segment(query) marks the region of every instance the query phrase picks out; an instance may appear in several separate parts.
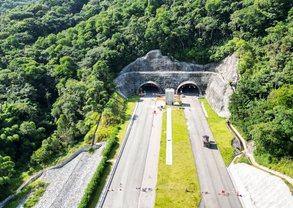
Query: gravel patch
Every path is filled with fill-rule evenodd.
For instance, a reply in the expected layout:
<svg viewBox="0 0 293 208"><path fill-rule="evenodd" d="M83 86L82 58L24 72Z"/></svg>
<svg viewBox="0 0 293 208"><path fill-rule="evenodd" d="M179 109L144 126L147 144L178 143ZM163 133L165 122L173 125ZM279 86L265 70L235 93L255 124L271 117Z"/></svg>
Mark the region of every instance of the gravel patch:
<svg viewBox="0 0 293 208"><path fill-rule="evenodd" d="M229 171L234 183L242 197L240 197L244 207L255 208L293 208L293 197L289 189L282 179L249 165L242 163L232 164L229 167Z"/></svg>
<svg viewBox="0 0 293 208"><path fill-rule="evenodd" d="M85 190L102 158L101 153L105 146L102 146L92 154L85 152L81 153L75 158L67 164L61 168L57 169L52 169L47 171L42 175L40 179L45 182L49 183L44 194L36 205L35 208L66 208L70 207L71 208L78 207L83 195Z"/></svg>

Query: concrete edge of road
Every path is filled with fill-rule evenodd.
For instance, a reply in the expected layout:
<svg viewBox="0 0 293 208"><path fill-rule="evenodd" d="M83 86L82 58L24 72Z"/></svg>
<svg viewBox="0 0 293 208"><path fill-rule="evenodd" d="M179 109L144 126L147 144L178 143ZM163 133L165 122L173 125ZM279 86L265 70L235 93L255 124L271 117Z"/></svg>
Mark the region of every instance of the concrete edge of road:
<svg viewBox="0 0 293 208"><path fill-rule="evenodd" d="M136 105L134 110L130 119L130 123L128 125L127 129L122 145L120 149L115 163L109 175L108 181L107 182L103 190L97 205L96 207L101 208L102 208L105 201L106 197L108 193L108 190L111 184L115 174L117 168L121 157L125 147L131 130L134 122L134 118L136 113L139 102L136 102Z"/></svg>

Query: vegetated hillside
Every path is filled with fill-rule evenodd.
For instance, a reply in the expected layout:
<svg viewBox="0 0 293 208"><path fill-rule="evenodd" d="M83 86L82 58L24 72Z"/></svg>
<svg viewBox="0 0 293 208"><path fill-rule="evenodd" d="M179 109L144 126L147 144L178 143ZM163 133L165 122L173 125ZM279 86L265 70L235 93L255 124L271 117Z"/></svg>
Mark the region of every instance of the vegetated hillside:
<svg viewBox="0 0 293 208"><path fill-rule="evenodd" d="M1 13L14 8L18 6L27 4L31 2L35 1L37 0L0 0L0 15Z"/></svg>
<svg viewBox="0 0 293 208"><path fill-rule="evenodd" d="M104 108L114 89L112 81L114 76L125 65L152 49L161 49L164 54L171 55L178 59L203 63L217 61L234 52L240 57L239 71L241 78L231 103L232 120L238 124L248 136L257 142L257 151L279 157L291 157L293 149L292 68L293 63L292 56L292 19L293 12L291 0L197 0L192 1L176 0L91 0L77 1L42 0L22 7L18 7L5 13L5 25L0 32L0 92L0 161L0 193L3 197L6 193L2 191L15 181L11 180L15 171L19 172L28 168L34 169L46 166L69 148L80 142L96 122L98 115Z"/></svg>

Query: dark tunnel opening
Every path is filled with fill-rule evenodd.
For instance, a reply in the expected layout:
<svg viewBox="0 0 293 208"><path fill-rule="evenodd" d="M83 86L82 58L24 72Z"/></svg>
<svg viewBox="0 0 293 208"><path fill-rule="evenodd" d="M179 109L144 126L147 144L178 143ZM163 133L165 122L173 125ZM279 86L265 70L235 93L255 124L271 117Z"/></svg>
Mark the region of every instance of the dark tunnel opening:
<svg viewBox="0 0 293 208"><path fill-rule="evenodd" d="M193 95L199 95L199 90L197 86L191 83L186 83L188 84L183 84L183 85L179 87L177 92L178 94Z"/></svg>
<svg viewBox="0 0 293 208"><path fill-rule="evenodd" d="M146 83L142 85L141 85L139 89L139 94L143 94L142 93L146 95L156 94L160 93L160 89L159 86L153 83Z"/></svg>

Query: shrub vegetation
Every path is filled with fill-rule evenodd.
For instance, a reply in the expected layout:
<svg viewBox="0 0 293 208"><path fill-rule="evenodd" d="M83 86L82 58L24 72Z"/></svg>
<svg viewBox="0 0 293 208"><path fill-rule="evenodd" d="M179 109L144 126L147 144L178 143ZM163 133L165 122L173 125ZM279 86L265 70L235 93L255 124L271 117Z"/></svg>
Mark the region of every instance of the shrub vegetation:
<svg viewBox="0 0 293 208"><path fill-rule="evenodd" d="M0 4L0 151L0 155L10 160L15 164L12 172L10 167L0 174L0 178L5 177L13 172L13 176L5 179L5 183L0 183L0 198L2 199L13 191L20 182L21 172L45 166L52 162L46 158L66 154L72 147L83 142L85 135L96 125L98 113L107 112L107 103L113 107L117 102L110 99L114 91L113 79L125 65L153 49L160 49L165 54L181 60L202 63L220 60L230 54L236 52L239 58L239 65L238 69L240 78L230 104L232 118L247 136L255 140L257 153L270 155L279 160L293 155L292 88L293 77L292 40L293 13L291 0L196 0L192 1L180 0L135 0L131 1L119 0L36 0L18 6L12 4L26 2L8 0ZM106 130L100 139L105 139L112 130ZM109 123L117 122L115 116L109 116ZM11 178L19 178L17 182Z"/></svg>

